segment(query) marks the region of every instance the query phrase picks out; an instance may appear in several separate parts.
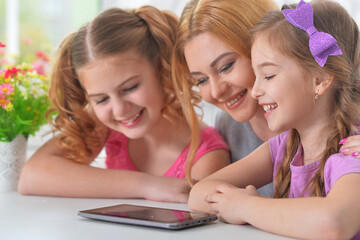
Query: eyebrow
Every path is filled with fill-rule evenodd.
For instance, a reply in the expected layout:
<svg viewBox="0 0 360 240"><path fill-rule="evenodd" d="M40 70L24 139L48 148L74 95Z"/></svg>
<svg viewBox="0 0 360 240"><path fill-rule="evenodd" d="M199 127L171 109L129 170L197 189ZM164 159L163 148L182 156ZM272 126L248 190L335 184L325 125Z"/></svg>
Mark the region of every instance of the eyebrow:
<svg viewBox="0 0 360 240"><path fill-rule="evenodd" d="M257 68L262 68L268 66L276 66L274 67L280 66L276 64L271 62L264 62L262 63L258 65L257 64Z"/></svg>
<svg viewBox="0 0 360 240"><path fill-rule="evenodd" d="M234 52L226 52L220 55L214 60L210 63L210 67L214 67L221 59L229 55L234 54ZM191 72L191 75L200 75L203 73L199 72Z"/></svg>
<svg viewBox="0 0 360 240"><path fill-rule="evenodd" d="M119 84L119 85L114 88L114 89L118 89L119 88L129 81L133 79L135 79L139 77L139 75L134 75L136 76L133 76L127 79L123 82ZM89 99L90 98L100 96L105 94L103 93L96 93L94 94L88 94Z"/></svg>

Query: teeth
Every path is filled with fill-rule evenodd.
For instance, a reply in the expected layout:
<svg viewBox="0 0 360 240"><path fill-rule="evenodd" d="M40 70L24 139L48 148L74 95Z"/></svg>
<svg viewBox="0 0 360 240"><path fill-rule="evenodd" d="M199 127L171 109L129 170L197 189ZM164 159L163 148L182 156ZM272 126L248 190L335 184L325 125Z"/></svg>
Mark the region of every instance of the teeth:
<svg viewBox="0 0 360 240"><path fill-rule="evenodd" d="M274 109L278 107L278 105L276 104L269 104L267 105L263 105L263 107L264 111L269 112Z"/></svg>
<svg viewBox="0 0 360 240"><path fill-rule="evenodd" d="M128 124L132 123L140 116L141 112L141 111L132 118L128 120L123 120L120 122L126 123L124 124Z"/></svg>
<svg viewBox="0 0 360 240"><path fill-rule="evenodd" d="M227 106L230 106L234 104L245 94L247 90L246 89L237 96L231 100L226 103Z"/></svg>

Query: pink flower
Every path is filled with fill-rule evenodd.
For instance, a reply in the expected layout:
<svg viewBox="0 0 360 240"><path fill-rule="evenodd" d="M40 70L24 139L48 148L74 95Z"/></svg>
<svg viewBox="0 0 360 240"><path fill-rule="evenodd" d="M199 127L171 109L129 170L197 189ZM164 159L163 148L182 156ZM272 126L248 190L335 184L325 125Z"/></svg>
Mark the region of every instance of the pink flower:
<svg viewBox="0 0 360 240"><path fill-rule="evenodd" d="M1 42L0 43L0 47L6 47L6 45Z"/></svg>
<svg viewBox="0 0 360 240"><path fill-rule="evenodd" d="M50 60L50 59L45 53L41 51L38 51L34 54L36 54L37 58L39 58L47 62L51 61Z"/></svg>
<svg viewBox="0 0 360 240"><path fill-rule="evenodd" d="M13 89L10 83L2 83L4 84L0 85L0 94L4 95L2 96L8 95L6 96L10 95L10 93L14 91L14 87Z"/></svg>
<svg viewBox="0 0 360 240"><path fill-rule="evenodd" d="M48 62L41 59L38 60L34 62L33 63L33 70L34 70L39 74L45 76L46 76L49 71L49 66Z"/></svg>
<svg viewBox="0 0 360 240"><path fill-rule="evenodd" d="M3 98L5 97L0 96L0 106L4 109L6 109L6 104L10 102L10 100L8 99Z"/></svg>
<svg viewBox="0 0 360 240"><path fill-rule="evenodd" d="M18 72L22 70L20 69L18 69L14 67L10 69L6 69L8 70L5 72L4 78L7 79L9 77L16 77Z"/></svg>

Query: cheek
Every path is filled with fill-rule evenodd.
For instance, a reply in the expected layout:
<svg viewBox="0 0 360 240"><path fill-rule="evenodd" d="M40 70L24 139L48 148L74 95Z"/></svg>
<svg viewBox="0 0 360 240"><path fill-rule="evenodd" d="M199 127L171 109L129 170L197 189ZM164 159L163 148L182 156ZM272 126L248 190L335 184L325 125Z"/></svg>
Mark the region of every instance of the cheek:
<svg viewBox="0 0 360 240"><path fill-rule="evenodd" d="M107 118L107 115L104 107L96 105L92 105L92 108L95 115L101 122L106 122Z"/></svg>
<svg viewBox="0 0 360 240"><path fill-rule="evenodd" d="M211 96L211 90L209 86L209 84L207 84L204 86L199 87L199 93L202 99L207 102L212 104L215 103L215 99Z"/></svg>

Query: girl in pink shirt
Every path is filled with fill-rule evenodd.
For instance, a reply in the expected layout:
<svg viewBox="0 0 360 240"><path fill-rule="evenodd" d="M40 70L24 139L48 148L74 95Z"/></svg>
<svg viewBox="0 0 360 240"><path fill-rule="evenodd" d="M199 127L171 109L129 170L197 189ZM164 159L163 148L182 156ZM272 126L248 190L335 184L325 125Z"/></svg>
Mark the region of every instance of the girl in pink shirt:
<svg viewBox="0 0 360 240"><path fill-rule="evenodd" d="M159 201L186 202L190 188L189 180L197 181L230 163L228 147L215 130L200 122L203 136L200 143L200 149L188 152L187 148L192 138L190 129L175 93L171 78L170 61L175 38L175 31L178 21L177 17L168 11L162 11L150 6L145 6L135 10L109 9L99 14L96 18L65 38L60 47L52 73L50 94L56 114L53 123L54 129L58 134L35 153L26 164L21 175L19 190L22 194L30 194L75 197L118 198L142 198ZM97 168L89 165L105 146L107 151L107 169ZM198 161L189 161L196 157Z"/></svg>

